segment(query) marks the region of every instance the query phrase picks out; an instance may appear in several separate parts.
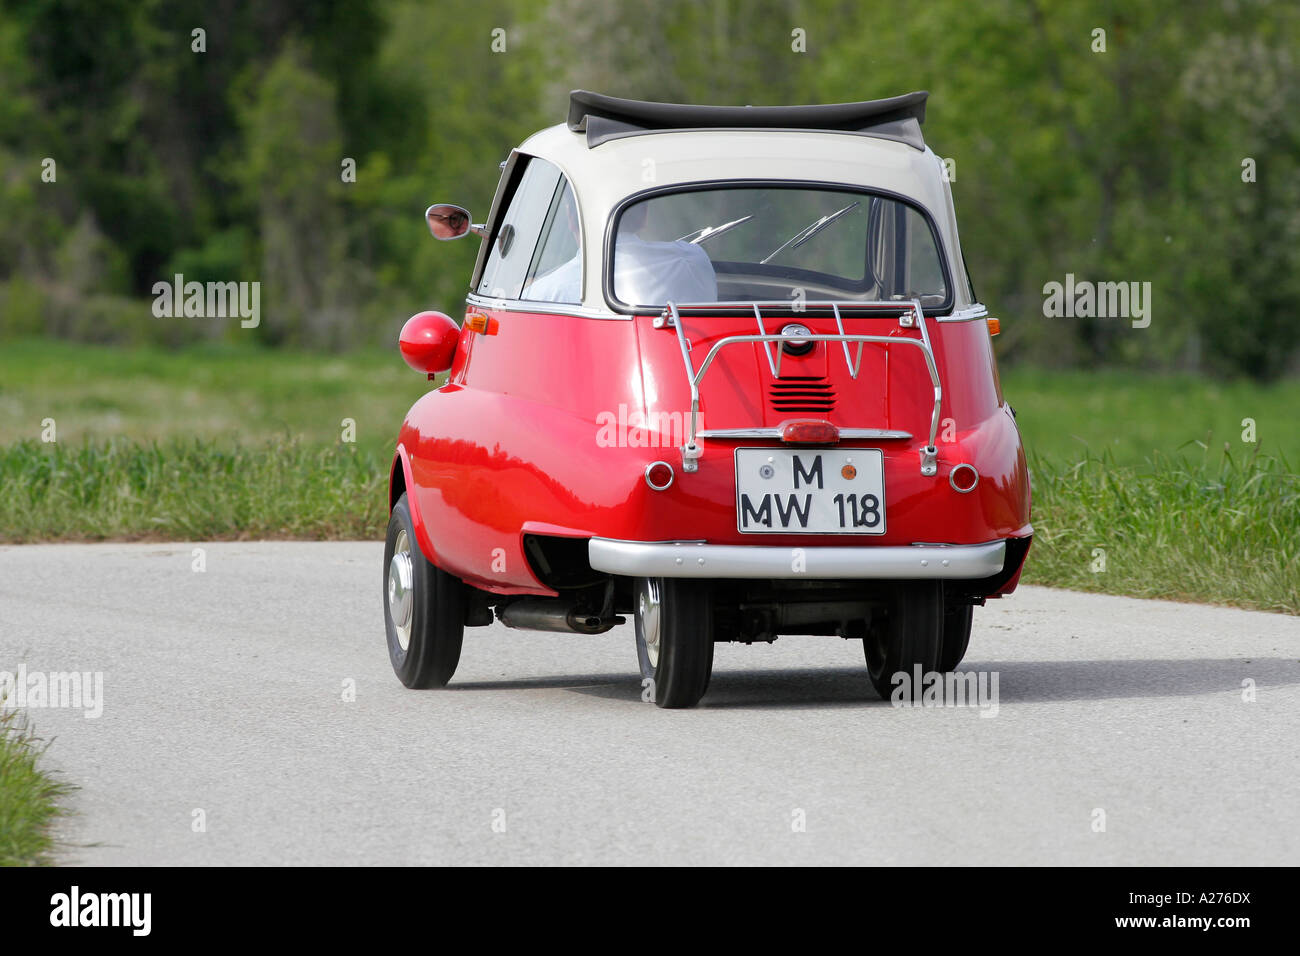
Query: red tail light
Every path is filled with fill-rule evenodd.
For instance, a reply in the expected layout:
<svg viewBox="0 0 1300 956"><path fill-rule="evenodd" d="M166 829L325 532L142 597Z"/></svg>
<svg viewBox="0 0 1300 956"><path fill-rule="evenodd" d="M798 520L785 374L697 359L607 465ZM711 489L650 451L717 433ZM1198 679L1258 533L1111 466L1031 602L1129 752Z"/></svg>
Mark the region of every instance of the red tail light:
<svg viewBox="0 0 1300 956"><path fill-rule="evenodd" d="M781 430L782 442L796 444L831 444L839 442L839 432L837 426L825 421L796 421L783 424Z"/></svg>

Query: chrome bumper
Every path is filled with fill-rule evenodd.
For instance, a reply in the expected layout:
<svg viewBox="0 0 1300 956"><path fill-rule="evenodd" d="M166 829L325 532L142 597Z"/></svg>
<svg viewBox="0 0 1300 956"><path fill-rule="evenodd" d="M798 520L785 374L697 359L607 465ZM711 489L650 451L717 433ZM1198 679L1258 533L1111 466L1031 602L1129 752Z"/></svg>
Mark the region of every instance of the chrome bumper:
<svg viewBox="0 0 1300 956"><path fill-rule="evenodd" d="M589 563L593 569L614 574L641 577L865 579L978 579L997 575L1004 567L1006 542L1002 540L974 545L929 545L842 547L836 546L795 548L752 545L714 545L690 542L646 542L593 538L589 541Z"/></svg>

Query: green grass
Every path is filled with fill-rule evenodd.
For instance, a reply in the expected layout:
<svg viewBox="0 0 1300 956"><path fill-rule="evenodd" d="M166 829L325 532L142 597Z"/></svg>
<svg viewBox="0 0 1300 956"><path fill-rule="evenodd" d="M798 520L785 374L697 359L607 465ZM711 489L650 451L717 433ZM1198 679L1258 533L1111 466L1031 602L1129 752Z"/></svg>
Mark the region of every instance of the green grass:
<svg viewBox="0 0 1300 956"><path fill-rule="evenodd" d="M254 538L379 539L386 524L385 491L392 444L402 415L429 384L403 365L395 349L334 356L212 346L175 353L35 342L0 345L0 542ZM1032 466L1036 538L1024 581L1093 591L1203 601L1300 614L1300 507L1294 463L1300 464L1300 431L1288 421L1300 405L1300 384L1207 383L1190 376L1146 376L1117 372L1049 372L1021 369L1002 374L1004 392L1015 407ZM43 418L55 418L58 443L40 442ZM355 420L356 443L341 441L343 418ZM1256 442L1244 440L1242 419L1253 419Z"/></svg>
<svg viewBox="0 0 1300 956"><path fill-rule="evenodd" d="M37 766L44 746L31 733L18 711L0 710L0 866L38 865L48 863L52 844L48 826L60 812L57 801L70 788L53 780Z"/></svg>
<svg viewBox="0 0 1300 956"><path fill-rule="evenodd" d="M171 352L154 349L122 350L104 347L32 340L0 343L0 447L23 439L41 440L44 419L54 418L58 442L70 445L119 437L142 440L198 437L226 444L258 445L269 440L332 443L341 439L344 418L354 420L356 445L377 450L393 444L404 412L428 389L428 382L403 364L396 348L331 355L216 345Z"/></svg>
<svg viewBox="0 0 1300 956"><path fill-rule="evenodd" d="M1291 421L1300 404L1300 382L1288 381L1265 386L1249 382L1211 383L1189 376L1143 376L1122 372L1050 372L1019 368L1001 375L1004 393L1015 409L1031 463L1035 541L1023 580L1030 583L1136 596L1199 601L1300 615L1300 480L1293 465L1300 465L1300 432ZM1254 442L1245 441L1243 419L1254 419Z"/></svg>
<svg viewBox="0 0 1300 956"><path fill-rule="evenodd" d="M1143 466L1117 466L1110 455L1091 455L1073 462L1054 462L1036 456L1031 465L1035 540L1024 576L1024 582L1144 597L1208 602L1300 615L1300 476L1279 459L1257 454L1241 457L1205 448L1200 455L1171 458L1159 454Z"/></svg>
<svg viewBox="0 0 1300 956"><path fill-rule="evenodd" d="M250 446L198 439L137 442L118 438L103 443L47 444L27 440L0 447L0 542L19 543L52 540L380 539L387 524L386 503L390 453L351 445L285 440Z"/></svg>
<svg viewBox="0 0 1300 956"><path fill-rule="evenodd" d="M1234 457L1259 451L1300 466L1300 429L1295 426L1295 416L1300 407L1300 381L1284 381L1266 386L1250 382L1215 383L1188 375L1153 376L1120 371L1048 371L1018 368L1001 374L1004 395L1017 412L1017 421L1030 455L1051 461L1072 463L1086 457L1107 455L1119 466L1143 466L1154 454L1171 455L1182 449L1198 455L1197 441L1221 448L1226 441ZM1243 441L1243 418L1255 420L1255 444Z"/></svg>

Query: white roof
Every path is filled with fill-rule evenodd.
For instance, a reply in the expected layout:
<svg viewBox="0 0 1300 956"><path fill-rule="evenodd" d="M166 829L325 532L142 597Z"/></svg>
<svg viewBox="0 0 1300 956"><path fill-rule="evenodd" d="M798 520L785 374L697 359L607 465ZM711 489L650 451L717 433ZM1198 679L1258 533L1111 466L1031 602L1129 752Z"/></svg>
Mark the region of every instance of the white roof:
<svg viewBox="0 0 1300 956"><path fill-rule="evenodd" d="M834 183L887 191L905 196L930 213L942 238L953 279L955 310L970 304L957 235L949 185L943 176L941 161L928 147L923 151L903 143L862 134L830 131L710 129L636 133L589 149L585 136L559 124L532 135L517 150L552 162L566 175L574 190L581 224L584 255L584 306L608 312L601 286L603 241L612 209L627 196L647 189L684 183L752 179Z"/></svg>

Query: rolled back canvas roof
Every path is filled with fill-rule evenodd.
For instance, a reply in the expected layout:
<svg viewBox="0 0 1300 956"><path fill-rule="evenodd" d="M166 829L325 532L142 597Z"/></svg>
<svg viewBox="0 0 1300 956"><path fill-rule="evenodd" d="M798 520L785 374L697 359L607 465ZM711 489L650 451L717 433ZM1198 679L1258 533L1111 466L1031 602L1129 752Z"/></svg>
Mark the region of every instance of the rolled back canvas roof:
<svg viewBox="0 0 1300 956"><path fill-rule="evenodd" d="M586 133L588 147L593 148L610 139L642 133L692 129L765 129L834 131L857 133L898 140L918 149L925 149L920 127L924 119L928 92L919 91L885 99L851 103L789 106L720 106L661 103L618 98L583 90L574 90L571 94L567 124L570 131Z"/></svg>

